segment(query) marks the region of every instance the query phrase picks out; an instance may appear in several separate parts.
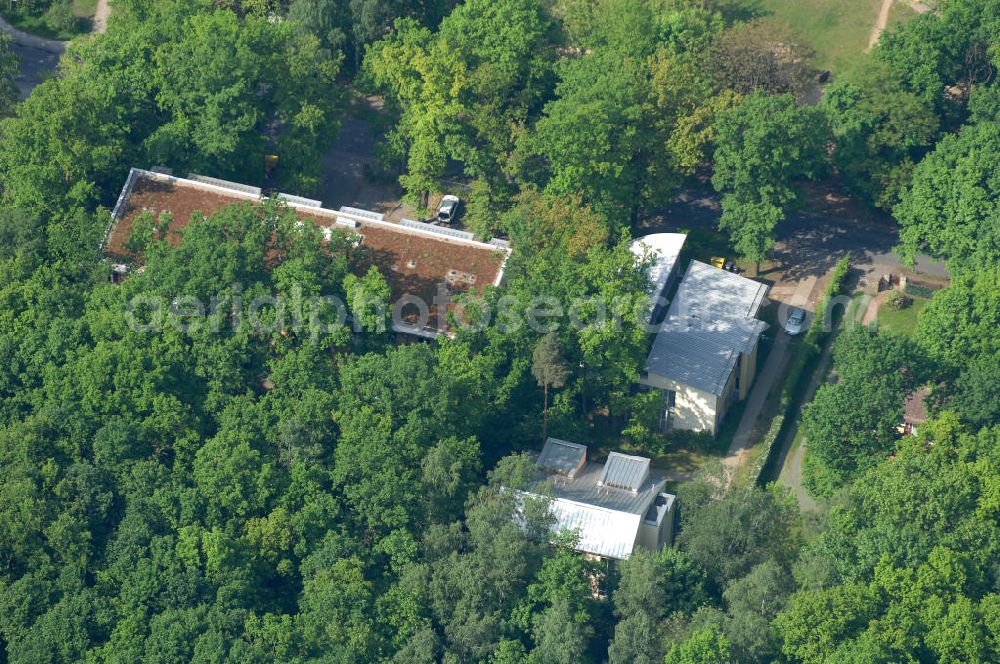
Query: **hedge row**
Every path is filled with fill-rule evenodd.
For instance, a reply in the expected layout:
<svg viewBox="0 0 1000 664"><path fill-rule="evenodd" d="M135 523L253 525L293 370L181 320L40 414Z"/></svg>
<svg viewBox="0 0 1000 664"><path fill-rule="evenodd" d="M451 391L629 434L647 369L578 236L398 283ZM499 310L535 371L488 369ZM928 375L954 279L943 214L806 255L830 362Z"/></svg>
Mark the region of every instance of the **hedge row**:
<svg viewBox="0 0 1000 664"><path fill-rule="evenodd" d="M935 291L929 287L921 284L913 283L912 281L908 281L904 290L904 292L910 295L930 299L933 295Z"/></svg>
<svg viewBox="0 0 1000 664"><path fill-rule="evenodd" d="M781 434L784 429L784 423L786 416L785 412L781 412L773 418L770 426L763 439L763 443L764 447L760 455L751 469L749 477L753 478L753 484L759 484L764 470L770 462L774 452L775 444L779 439Z"/></svg>
<svg viewBox="0 0 1000 664"><path fill-rule="evenodd" d="M828 331L824 326L827 310L831 299L841 294L850 268L849 259L845 257L838 261L832 271L830 280L816 307L814 318L806 334L805 341L812 344L818 348L822 346Z"/></svg>

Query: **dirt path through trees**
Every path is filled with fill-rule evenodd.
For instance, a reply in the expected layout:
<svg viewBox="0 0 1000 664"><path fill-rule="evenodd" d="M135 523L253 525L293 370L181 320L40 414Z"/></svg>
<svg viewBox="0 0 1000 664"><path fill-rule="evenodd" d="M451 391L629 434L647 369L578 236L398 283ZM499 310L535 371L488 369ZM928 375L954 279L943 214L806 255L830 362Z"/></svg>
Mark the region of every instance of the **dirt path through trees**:
<svg viewBox="0 0 1000 664"><path fill-rule="evenodd" d="M106 32L107 26L107 21L111 12L111 8L108 0L98 0L94 14L92 19L93 31L97 33L102 33Z"/></svg>
<svg viewBox="0 0 1000 664"><path fill-rule="evenodd" d="M888 21L893 2L903 0L883 0L880 9L876 23L871 34L868 46L868 51L876 44L880 36L887 26ZM908 0L912 10L918 14L921 14L930 11L931 7L923 3L916 0Z"/></svg>
<svg viewBox="0 0 1000 664"><path fill-rule="evenodd" d="M869 50L876 44L881 34L884 30L887 24L891 8L894 0L882 0L877 20L870 37L868 47Z"/></svg>

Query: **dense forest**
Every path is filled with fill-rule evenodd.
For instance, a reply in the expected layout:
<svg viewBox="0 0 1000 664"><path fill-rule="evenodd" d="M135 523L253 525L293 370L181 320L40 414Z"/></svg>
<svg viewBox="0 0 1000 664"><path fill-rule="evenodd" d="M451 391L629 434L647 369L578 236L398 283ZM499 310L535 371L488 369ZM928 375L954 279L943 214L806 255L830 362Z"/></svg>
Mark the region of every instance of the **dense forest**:
<svg viewBox="0 0 1000 664"><path fill-rule="evenodd" d="M356 662L629 663L999 661L1000 653L1000 173L1000 0L949 0L883 37L858 68L835 76L818 106L801 103L817 79L805 48L755 17L755 4L729 0L118 0L107 33L72 41L56 75L16 103L9 43L0 41L0 532L0 662ZM639 220L695 181L721 194L721 226L741 258L762 261L806 180L835 177L857 198L896 217L904 260L923 252L947 262L952 281L923 310L913 339L858 329L842 333L832 349L838 382L822 386L802 417L810 441L805 484L823 506L821 518L803 521L794 498L775 486L725 491L712 476L681 487L677 546L608 566L575 554L572 541L550 541L545 509L524 510L507 490L528 483L546 412L548 432L585 443L611 428L638 447L653 445L647 395L634 391L650 342L636 305L610 319L584 307L581 326L555 323L547 335L526 326L480 326L431 343L398 344L367 306L350 311L361 327L236 326L225 310L196 325L176 311L155 331L129 325L129 302L149 297L316 295L387 294L381 275L352 273L348 251L280 205L237 205L190 225L177 245L144 237L145 270L113 285L99 247L129 167L162 165L309 195L320 185L325 154L355 97L365 94L384 100L382 166L419 206L457 172L471 184L466 222L482 236L503 235L514 245L504 285L484 294L523 314L532 298L645 302L649 268L627 246ZM931 417L912 438L895 434L907 392L932 384ZM276 171L264 171L268 154L280 156Z"/></svg>

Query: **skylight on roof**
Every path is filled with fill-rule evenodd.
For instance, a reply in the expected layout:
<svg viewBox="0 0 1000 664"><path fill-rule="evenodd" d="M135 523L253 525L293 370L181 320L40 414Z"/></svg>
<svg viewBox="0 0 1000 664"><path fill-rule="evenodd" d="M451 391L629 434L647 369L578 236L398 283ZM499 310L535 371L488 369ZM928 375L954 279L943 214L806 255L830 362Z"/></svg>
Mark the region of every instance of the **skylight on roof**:
<svg viewBox="0 0 1000 664"><path fill-rule="evenodd" d="M646 458L621 454L616 452L610 452L598 483L598 486L616 488L636 492L642 485L648 477L650 460Z"/></svg>
<svg viewBox="0 0 1000 664"><path fill-rule="evenodd" d="M585 463L587 446L549 437L546 442L536 462L541 467L546 470L573 478Z"/></svg>

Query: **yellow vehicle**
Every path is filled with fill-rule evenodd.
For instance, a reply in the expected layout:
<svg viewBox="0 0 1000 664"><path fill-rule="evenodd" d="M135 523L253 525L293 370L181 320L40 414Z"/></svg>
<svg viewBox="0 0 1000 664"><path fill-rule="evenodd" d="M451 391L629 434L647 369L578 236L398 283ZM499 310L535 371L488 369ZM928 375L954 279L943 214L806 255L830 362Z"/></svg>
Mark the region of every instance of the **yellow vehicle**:
<svg viewBox="0 0 1000 664"><path fill-rule="evenodd" d="M717 268L731 271L735 271L735 262L732 260L725 257L715 256L709 259L711 265Z"/></svg>

